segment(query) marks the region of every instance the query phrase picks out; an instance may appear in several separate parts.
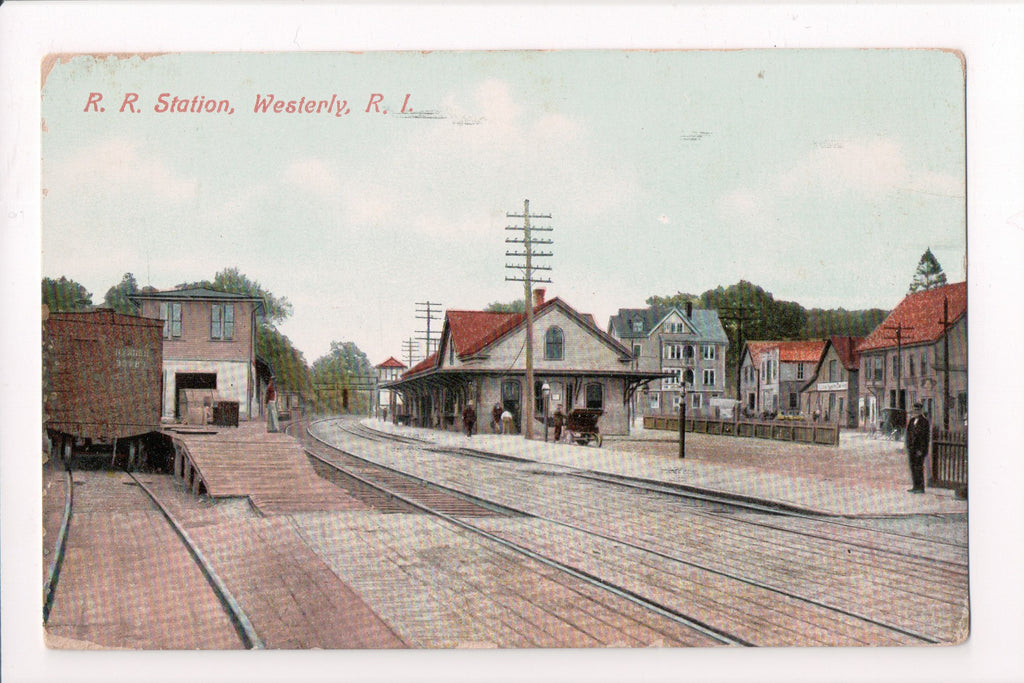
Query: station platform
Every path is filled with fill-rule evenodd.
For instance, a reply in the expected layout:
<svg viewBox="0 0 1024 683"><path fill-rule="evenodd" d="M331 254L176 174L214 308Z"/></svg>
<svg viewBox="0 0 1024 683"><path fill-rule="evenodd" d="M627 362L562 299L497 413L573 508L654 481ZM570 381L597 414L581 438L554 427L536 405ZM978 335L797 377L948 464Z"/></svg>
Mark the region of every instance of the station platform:
<svg viewBox="0 0 1024 683"><path fill-rule="evenodd" d="M204 492L212 497L248 497L255 508L264 515L306 511L333 511L357 509L364 507L339 489L318 476L295 438L285 433L267 433L263 421L241 422L238 427L194 426L167 425L161 431L173 440L176 453L174 471L195 493Z"/></svg>
<svg viewBox="0 0 1024 683"><path fill-rule="evenodd" d="M672 433L636 430L628 437L605 437L603 447L545 442L541 439L527 440L521 435L502 435L483 432L467 437L462 433L404 426L373 419L362 419L362 425L375 430L419 438L447 447L464 447L546 463L644 479L738 499L780 504L793 509L826 515L853 517L882 517L928 514L966 514L969 503L946 489L929 489L923 494L909 494L910 479L902 449L898 443L851 438L837 447L789 444L745 438L686 433L689 448L702 451L702 457L679 459ZM790 451L778 458L776 452L784 448ZM814 467L804 467L802 461L813 463ZM662 442L657 449L652 442Z"/></svg>

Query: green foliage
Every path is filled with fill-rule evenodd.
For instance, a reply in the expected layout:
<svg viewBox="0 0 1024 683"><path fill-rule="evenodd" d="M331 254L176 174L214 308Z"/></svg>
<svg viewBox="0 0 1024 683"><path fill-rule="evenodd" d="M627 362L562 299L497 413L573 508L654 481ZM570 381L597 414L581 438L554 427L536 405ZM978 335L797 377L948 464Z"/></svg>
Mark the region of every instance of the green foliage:
<svg viewBox="0 0 1024 683"><path fill-rule="evenodd" d="M212 281L206 280L198 282L178 284L178 289L191 288L206 288L218 291L242 294L262 298L264 306L264 321L272 325L280 324L289 318L293 312L293 307L286 297L276 297L270 292L262 287L258 281L251 280L235 267L231 267L218 272Z"/></svg>
<svg viewBox="0 0 1024 683"><path fill-rule="evenodd" d="M941 266L933 254L928 246L921 258L911 282L908 293L913 293L933 289L947 284L947 278Z"/></svg>
<svg viewBox="0 0 1024 683"><path fill-rule="evenodd" d="M271 366L279 390L299 392L304 395L309 395L312 391L312 381L310 371L302 353L293 346L289 338L270 325L260 325L257 331L256 354Z"/></svg>
<svg viewBox="0 0 1024 683"><path fill-rule="evenodd" d="M129 272L124 274L121 282L117 285L111 287L107 292L104 298L104 306L122 314L137 314L137 306L130 300L129 296L139 292L138 284L133 274Z"/></svg>
<svg viewBox="0 0 1024 683"><path fill-rule="evenodd" d="M41 284L42 303L48 306L49 310L54 312L61 311L80 311L89 310L92 306L92 295L81 284L62 276L57 280L43 277Z"/></svg>
<svg viewBox="0 0 1024 683"><path fill-rule="evenodd" d="M864 337L871 333L888 315L888 311L876 308L872 309L849 311L842 308L836 309L824 309L816 308L807 310L806 315L806 321L801 337L808 339L822 339L834 336Z"/></svg>
<svg viewBox="0 0 1024 683"><path fill-rule="evenodd" d="M484 310L485 312L506 313L519 313L524 312L525 308L523 299L519 299L508 303L494 302L488 305Z"/></svg>
<svg viewBox="0 0 1024 683"><path fill-rule="evenodd" d="M375 378L375 372L367 356L354 343L333 341L329 353L314 362L311 371L311 376L319 411L336 413L344 411L344 395L348 395L348 412L367 413L372 399L372 388Z"/></svg>
<svg viewBox="0 0 1024 683"><path fill-rule="evenodd" d="M653 306L671 308L685 309L685 304L689 302L699 307L700 298L694 295L678 292L674 295L668 296L651 296L645 301L648 305Z"/></svg>

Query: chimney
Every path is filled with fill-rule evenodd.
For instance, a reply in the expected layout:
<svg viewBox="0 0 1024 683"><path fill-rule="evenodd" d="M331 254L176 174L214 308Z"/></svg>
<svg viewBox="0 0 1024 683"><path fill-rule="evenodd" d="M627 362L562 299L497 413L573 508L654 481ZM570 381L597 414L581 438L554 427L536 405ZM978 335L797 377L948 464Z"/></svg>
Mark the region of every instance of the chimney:
<svg viewBox="0 0 1024 683"><path fill-rule="evenodd" d="M692 310L693 306L691 301L687 301L685 305L685 314L688 319L692 318Z"/></svg>
<svg viewBox="0 0 1024 683"><path fill-rule="evenodd" d="M545 294L546 290L543 288L535 288L534 291L534 308L541 306L545 301Z"/></svg>

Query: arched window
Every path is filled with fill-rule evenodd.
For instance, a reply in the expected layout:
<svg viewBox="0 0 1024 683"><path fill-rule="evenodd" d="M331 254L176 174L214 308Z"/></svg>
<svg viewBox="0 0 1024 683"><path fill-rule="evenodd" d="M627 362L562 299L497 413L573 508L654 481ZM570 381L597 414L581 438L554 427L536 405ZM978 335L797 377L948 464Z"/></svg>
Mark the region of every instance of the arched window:
<svg viewBox="0 0 1024 683"><path fill-rule="evenodd" d="M557 327L549 327L545 334L545 360L563 360L564 355L563 331Z"/></svg>
<svg viewBox="0 0 1024 683"><path fill-rule="evenodd" d="M603 409L603 385L599 383L590 383L586 385L585 393L586 401L586 407L589 409Z"/></svg>

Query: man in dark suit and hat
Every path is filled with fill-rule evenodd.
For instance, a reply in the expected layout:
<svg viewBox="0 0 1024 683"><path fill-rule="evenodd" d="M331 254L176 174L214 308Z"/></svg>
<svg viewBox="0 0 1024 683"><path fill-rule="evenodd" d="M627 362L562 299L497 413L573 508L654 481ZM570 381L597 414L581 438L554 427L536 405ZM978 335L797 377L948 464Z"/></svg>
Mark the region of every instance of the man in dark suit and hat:
<svg viewBox="0 0 1024 683"><path fill-rule="evenodd" d="M930 425L928 420L922 412L923 404L918 402L913 405L914 413L907 425L905 440L913 482L913 488L908 491L914 493L925 493L924 474L924 460L928 453L930 438Z"/></svg>

